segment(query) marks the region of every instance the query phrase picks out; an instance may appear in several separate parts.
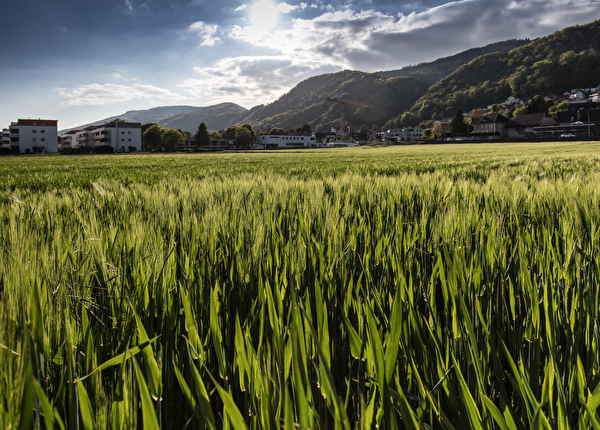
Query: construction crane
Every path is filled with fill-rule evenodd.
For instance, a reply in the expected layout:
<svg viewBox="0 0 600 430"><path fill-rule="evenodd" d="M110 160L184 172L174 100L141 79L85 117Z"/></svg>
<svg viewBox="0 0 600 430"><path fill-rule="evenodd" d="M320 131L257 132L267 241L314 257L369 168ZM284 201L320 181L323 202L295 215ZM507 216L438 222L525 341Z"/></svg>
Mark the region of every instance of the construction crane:
<svg viewBox="0 0 600 430"><path fill-rule="evenodd" d="M345 106L350 105L368 108L374 108L375 106L353 101L336 99L330 98L325 99L330 102L338 103L340 106L340 139L343 143L345 140Z"/></svg>

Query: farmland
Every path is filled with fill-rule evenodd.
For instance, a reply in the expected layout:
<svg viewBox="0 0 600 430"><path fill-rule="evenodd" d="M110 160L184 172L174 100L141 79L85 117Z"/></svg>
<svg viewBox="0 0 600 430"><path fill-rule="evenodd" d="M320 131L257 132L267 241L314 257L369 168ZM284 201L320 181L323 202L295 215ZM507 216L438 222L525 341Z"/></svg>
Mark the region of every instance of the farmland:
<svg viewBox="0 0 600 430"><path fill-rule="evenodd" d="M287 429L400 428L600 428L600 292L600 143L566 143L368 147L329 150L179 155L0 157L0 428L211 428Z"/></svg>

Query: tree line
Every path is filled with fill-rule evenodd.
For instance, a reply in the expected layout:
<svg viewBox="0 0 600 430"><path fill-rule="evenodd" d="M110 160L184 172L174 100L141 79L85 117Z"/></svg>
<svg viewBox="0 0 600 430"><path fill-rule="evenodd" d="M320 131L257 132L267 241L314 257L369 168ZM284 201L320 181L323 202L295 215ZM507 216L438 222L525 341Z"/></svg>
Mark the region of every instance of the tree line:
<svg viewBox="0 0 600 430"><path fill-rule="evenodd" d="M203 122L199 125L195 134L183 130L163 127L155 123L147 123L142 125L142 150L150 152L173 152L185 146L186 140L192 140L193 144L198 150L209 146L212 140L226 140L234 142L237 147L244 148L250 147L256 141L256 133L250 123L246 123L239 126L233 125L224 130L216 131L209 131L205 123Z"/></svg>

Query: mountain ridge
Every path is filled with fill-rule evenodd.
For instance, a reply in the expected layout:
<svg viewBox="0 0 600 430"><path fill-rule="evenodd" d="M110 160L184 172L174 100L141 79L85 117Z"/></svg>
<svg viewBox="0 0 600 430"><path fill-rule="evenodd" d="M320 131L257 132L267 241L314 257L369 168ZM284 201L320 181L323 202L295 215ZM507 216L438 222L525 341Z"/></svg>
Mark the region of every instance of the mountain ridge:
<svg viewBox="0 0 600 430"><path fill-rule="evenodd" d="M584 25L569 27L544 37L530 41L526 39L511 39L468 50L432 61L395 70L372 73L350 70L309 77L269 104L256 106L248 110L231 102L205 107L182 106L155 108L144 111L132 111L106 120L118 118L133 120L129 117L154 119L140 122L155 122L162 126L176 128L194 133L202 121L212 130L221 130L230 125L238 125L248 122L260 133L276 127L290 130L309 123L313 130L323 131L339 126L339 104L326 102L327 97L351 100L375 106L368 108L346 105L346 123L355 129L362 125L413 126L424 120L453 116L458 109L465 110L500 102L511 95L522 98L578 86L586 82L592 86L600 82L591 83L600 67L600 53L596 50L594 42L600 35L600 20ZM169 108L179 108L178 112L169 117L164 116Z"/></svg>

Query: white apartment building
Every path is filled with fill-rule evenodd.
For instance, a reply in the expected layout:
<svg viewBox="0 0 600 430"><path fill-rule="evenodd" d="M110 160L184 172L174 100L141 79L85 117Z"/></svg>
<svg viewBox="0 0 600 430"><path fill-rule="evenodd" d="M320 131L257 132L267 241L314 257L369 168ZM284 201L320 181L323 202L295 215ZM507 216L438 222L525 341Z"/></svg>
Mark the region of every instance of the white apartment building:
<svg viewBox="0 0 600 430"><path fill-rule="evenodd" d="M314 147L318 146L315 135L309 136L276 135L258 135L256 141L257 145L262 145L266 148L277 148L281 149L286 148L288 149Z"/></svg>
<svg viewBox="0 0 600 430"><path fill-rule="evenodd" d="M92 148L107 147L111 147L114 152L128 152L141 151L142 147L142 141L141 124L115 121L101 125L87 127L82 130L74 130L61 135L61 147L65 149L70 148L74 149L84 147Z"/></svg>
<svg viewBox="0 0 600 430"><path fill-rule="evenodd" d="M54 120L34 119L20 119L16 122L13 122L9 128L11 152L27 153L44 152L50 153L53 152L58 152L58 148L57 127L58 121Z"/></svg>
<svg viewBox="0 0 600 430"><path fill-rule="evenodd" d="M399 142L402 141L412 141L419 140L423 138L424 130L419 128L400 128L396 129L391 129L386 131L385 136L387 140Z"/></svg>
<svg viewBox="0 0 600 430"><path fill-rule="evenodd" d="M71 130L59 136L59 149L63 150L65 149L69 149L76 148L77 146L77 136L78 130Z"/></svg>
<svg viewBox="0 0 600 430"><path fill-rule="evenodd" d="M0 139L1 143L0 148L2 152L6 152L10 151L10 130L8 129L3 129L0 135Z"/></svg>

